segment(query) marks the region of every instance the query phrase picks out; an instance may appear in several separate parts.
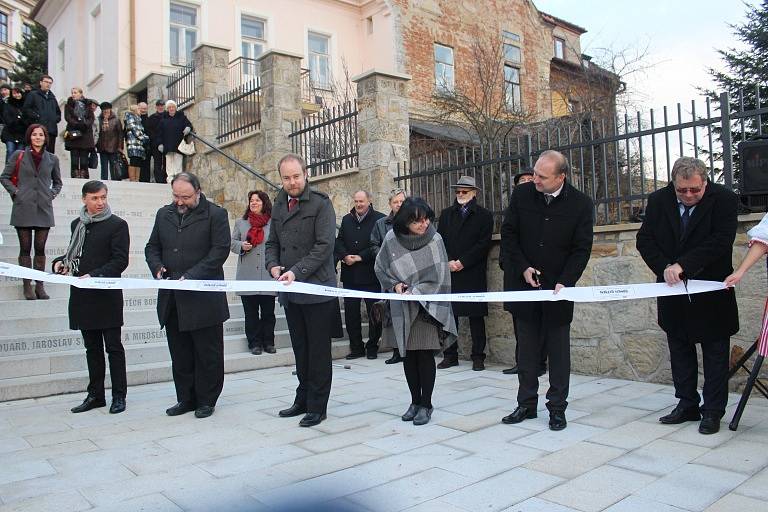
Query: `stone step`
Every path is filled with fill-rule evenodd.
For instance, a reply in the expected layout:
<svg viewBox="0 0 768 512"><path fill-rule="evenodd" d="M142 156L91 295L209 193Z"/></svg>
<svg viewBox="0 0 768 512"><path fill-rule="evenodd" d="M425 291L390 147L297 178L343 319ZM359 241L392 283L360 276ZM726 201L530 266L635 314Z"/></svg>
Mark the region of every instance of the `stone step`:
<svg viewBox="0 0 768 512"><path fill-rule="evenodd" d="M86 390L88 382L88 370L78 370L64 373L28 376L4 379L0 379L0 402L68 393L82 392ZM282 348L272 355L254 356L248 352L225 354L225 374L258 369L294 365L295 361L292 351L287 348ZM129 365L127 369L127 378L129 386L160 382L168 382L172 380L171 366L169 361ZM332 358L341 360L348 352L348 340L340 340L332 343ZM108 389L111 385L108 372L104 383ZM286 367L286 377L290 377L290 370ZM128 394L129 401L131 392L129 387ZM79 355L84 360L84 354Z"/></svg>

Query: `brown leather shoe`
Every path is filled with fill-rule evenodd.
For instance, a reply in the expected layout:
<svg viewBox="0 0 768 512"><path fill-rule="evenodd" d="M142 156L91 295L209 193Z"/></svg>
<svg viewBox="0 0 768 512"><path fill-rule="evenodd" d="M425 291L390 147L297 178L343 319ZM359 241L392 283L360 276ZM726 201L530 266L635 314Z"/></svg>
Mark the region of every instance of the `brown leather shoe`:
<svg viewBox="0 0 768 512"><path fill-rule="evenodd" d="M458 366L459 365L458 358L448 357L444 357L444 358L437 366L438 369L446 369L454 366Z"/></svg>
<svg viewBox="0 0 768 512"><path fill-rule="evenodd" d="M34 292L36 296L37 299L46 300L50 299L49 295L46 292L44 288L44 282L42 281L36 281L35 289Z"/></svg>

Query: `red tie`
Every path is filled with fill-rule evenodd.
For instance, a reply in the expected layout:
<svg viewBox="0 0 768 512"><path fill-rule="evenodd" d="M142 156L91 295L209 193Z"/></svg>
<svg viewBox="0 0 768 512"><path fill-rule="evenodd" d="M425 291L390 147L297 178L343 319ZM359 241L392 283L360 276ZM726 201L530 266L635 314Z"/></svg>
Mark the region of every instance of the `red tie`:
<svg viewBox="0 0 768 512"><path fill-rule="evenodd" d="M288 208L289 212L297 205L298 201L298 199L296 198L289 198L288 204Z"/></svg>

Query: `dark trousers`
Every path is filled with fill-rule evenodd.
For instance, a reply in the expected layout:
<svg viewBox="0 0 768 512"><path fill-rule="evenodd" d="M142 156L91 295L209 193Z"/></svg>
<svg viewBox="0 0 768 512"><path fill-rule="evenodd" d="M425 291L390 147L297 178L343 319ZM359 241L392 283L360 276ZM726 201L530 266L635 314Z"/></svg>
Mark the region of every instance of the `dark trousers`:
<svg viewBox="0 0 768 512"><path fill-rule="evenodd" d="M485 316L470 316L469 319L472 344L471 356L472 360L484 360L486 356L484 352L486 345L486 341ZM444 357L453 358L458 358L458 343L455 342L444 350ZM455 316L456 325L458 330L459 317Z"/></svg>
<svg viewBox="0 0 768 512"><path fill-rule="evenodd" d="M296 390L295 403L305 407L308 412L325 414L330 393L332 380L331 331L331 320L334 310L334 300L325 302L312 304L300 304L285 302L284 308L295 358L297 376L299 383Z"/></svg>
<svg viewBox="0 0 768 512"><path fill-rule="evenodd" d="M55 146L57 135L58 134L51 134L49 133L48 141L46 145L46 149L49 153L54 154L55 154Z"/></svg>
<svg viewBox="0 0 768 512"><path fill-rule="evenodd" d="M550 387L546 394L547 402L547 408L551 411L564 411L567 406L567 399L569 391L570 363L570 324L554 326L547 324L541 320L532 322L518 318L517 323L519 337L517 341L519 346L518 373L519 386L517 399L518 405L536 410L538 401L538 374L541 362L541 355L543 351L549 359L549 375Z"/></svg>
<svg viewBox="0 0 768 512"><path fill-rule="evenodd" d="M101 167L101 180L105 181L109 179L117 181L122 180L118 164L118 153L113 153L99 152Z"/></svg>
<svg viewBox="0 0 768 512"><path fill-rule="evenodd" d="M404 371L411 395L411 403L432 409L432 404L431 400L436 380L436 367L433 350L407 350L403 363Z"/></svg>
<svg viewBox="0 0 768 512"><path fill-rule="evenodd" d="M150 158L148 152L149 150L147 149L146 157L144 158L140 167L139 181L142 182L148 183L151 181L150 166Z"/></svg>
<svg viewBox="0 0 768 512"><path fill-rule="evenodd" d="M350 343L350 352L357 354L361 354L365 351L372 352L376 352L378 348L378 344L381 334L381 326L373 321L371 314L372 306L378 299L371 299L349 298L344 297L344 314L347 333ZM364 301L368 318L368 341L364 347L362 339L361 301ZM363 291L380 292L381 288L379 284L367 285L349 285L345 283L345 288Z"/></svg>
<svg viewBox="0 0 768 512"><path fill-rule="evenodd" d="M153 171L156 184L157 183L167 183L167 176L165 168L165 163L164 156L155 146L151 152L153 164Z"/></svg>
<svg viewBox="0 0 768 512"><path fill-rule="evenodd" d="M172 372L176 389L177 401L197 406L214 406L223 389L224 376L223 323L191 331L180 331L175 304L172 300L165 327L172 363Z"/></svg>
<svg viewBox="0 0 768 512"><path fill-rule="evenodd" d="M702 412L709 412L716 413L721 418L724 414L727 403L728 383L728 371L730 343L729 339L701 343L704 379ZM698 365L696 345L686 339L667 335L675 394L679 401L679 405L685 408L699 407L701 398L697 390L698 378Z"/></svg>
<svg viewBox="0 0 768 512"><path fill-rule="evenodd" d="M125 353L121 338L121 326L107 329L87 330L81 330L84 343L89 374L88 394L103 399L105 395L104 383L105 379L105 359L104 352L106 348L109 364L113 398L125 398L127 391L126 364Z"/></svg>
<svg viewBox="0 0 768 512"><path fill-rule="evenodd" d="M513 320L513 329L515 336L516 341L515 352L515 360L516 364L519 364L519 359L520 343L519 341L520 337L518 333L517 321L515 320L513 315L512 322ZM544 349L541 353L541 362L540 367L541 371L546 371L547 363L547 354Z"/></svg>
<svg viewBox="0 0 768 512"><path fill-rule="evenodd" d="M242 295L241 299L244 309L245 329L249 350L258 347L264 348L268 346L274 346L274 332L276 321L275 312L275 297L270 295Z"/></svg>

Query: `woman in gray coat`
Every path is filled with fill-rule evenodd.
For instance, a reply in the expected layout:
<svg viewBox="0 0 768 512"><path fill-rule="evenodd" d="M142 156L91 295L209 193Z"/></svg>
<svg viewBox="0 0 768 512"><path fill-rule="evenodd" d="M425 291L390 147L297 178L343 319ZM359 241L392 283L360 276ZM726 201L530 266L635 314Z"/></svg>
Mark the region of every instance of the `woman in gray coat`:
<svg viewBox="0 0 768 512"><path fill-rule="evenodd" d="M48 132L42 124L33 124L28 127L25 137L26 150L16 151L7 162L0 181L11 196L13 203L10 224L16 228L19 240L19 265L26 267L33 267L37 270L45 271L45 247L50 227L54 227L54 218L52 201L62 189L62 183L58 158L45 150L48 140ZM26 300L49 299L44 287L43 281L37 281L33 290L30 279L23 281L23 293ZM31 254L34 240L34 266ZM18 173L14 172L18 162Z"/></svg>
<svg viewBox="0 0 768 512"><path fill-rule="evenodd" d="M269 281L273 280L265 265L265 242L269 235L272 205L268 195L262 191L249 191L248 196L248 206L242 218L236 221L232 232L231 251L239 256L236 274L236 280L262 280ZM251 353L259 356L264 351L271 354L275 353L274 341L275 315L275 294L270 292L257 292L238 292L243 304L245 319L245 331Z"/></svg>

